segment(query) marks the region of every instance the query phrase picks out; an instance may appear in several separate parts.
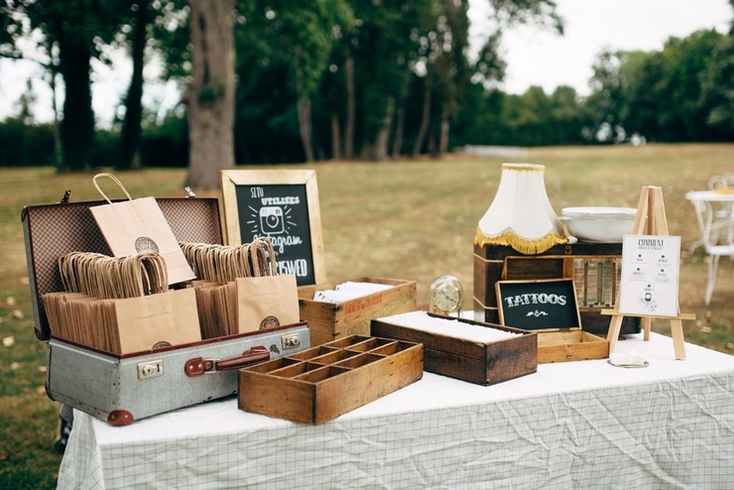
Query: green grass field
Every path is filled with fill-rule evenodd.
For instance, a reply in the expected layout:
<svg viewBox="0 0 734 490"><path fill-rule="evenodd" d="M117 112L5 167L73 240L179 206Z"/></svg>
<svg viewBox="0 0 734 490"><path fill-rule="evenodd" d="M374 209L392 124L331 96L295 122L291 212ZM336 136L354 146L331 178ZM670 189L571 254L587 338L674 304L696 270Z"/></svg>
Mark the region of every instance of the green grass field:
<svg viewBox="0 0 734 490"><path fill-rule="evenodd" d="M290 168L314 168L317 173L327 274L330 282L366 276L417 280L419 305L427 304L427 286L435 276L450 273L461 278L467 293L466 307L470 309L473 286L472 243L478 221L493 200L501 172L501 163L518 160L453 156L441 160L401 161L386 163L331 162ZM729 304L734 298L733 261L722 259L711 305L705 308L706 258L700 248L691 256L687 248L699 236L692 205L683 198L687 190L704 189L710 176L734 170L734 144L721 145L650 145L643 147L568 147L531 149L524 161L546 165L545 180L550 201L558 215L565 206L636 206L642 185L654 185L663 188L670 234L681 236L683 253L680 281L680 311L695 314L697 320L684 322L686 341L734 354L734 311ZM25 169L0 169L0 338L0 435L0 488L25 489L54 488L60 457L52 449L57 427L57 405L44 395L45 345L34 336L21 217L23 205L56 202L68 188L74 201L100 198L92 182L93 174L55 174L51 168ZM183 196L184 170L150 170L116 173L133 196ZM668 321L653 321L653 331L668 334Z"/></svg>

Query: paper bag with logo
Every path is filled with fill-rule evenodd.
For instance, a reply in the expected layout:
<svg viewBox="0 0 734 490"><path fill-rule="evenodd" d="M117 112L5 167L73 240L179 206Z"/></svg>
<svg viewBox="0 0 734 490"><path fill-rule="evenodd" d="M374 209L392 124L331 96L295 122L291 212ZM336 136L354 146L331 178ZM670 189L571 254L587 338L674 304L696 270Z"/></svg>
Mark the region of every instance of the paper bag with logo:
<svg viewBox="0 0 734 490"><path fill-rule="evenodd" d="M168 272L169 285L193 279L195 276L184 255L169 225L154 198L151 197L132 199L122 184L114 175L103 173L95 176L93 180L96 188L109 204L90 207L91 211L114 256L127 256L146 251L154 251L160 253L164 258ZM129 200L112 203L99 186L97 180L101 177L109 177L123 190Z"/></svg>
<svg viewBox="0 0 734 490"><path fill-rule="evenodd" d="M44 294L44 303L49 312L49 320L53 335L108 352L123 354L149 350L160 347L185 344L201 340L195 291L191 288L169 291L165 262L160 254L150 252L115 258L93 253L73 252L59 258L59 272L64 286L69 292Z"/></svg>
<svg viewBox="0 0 734 490"><path fill-rule="evenodd" d="M110 302L114 305L113 331L119 333L119 348L121 353L136 352L171 345L180 345L200 341L201 339L195 293L193 289L188 288L134 298L119 299Z"/></svg>
<svg viewBox="0 0 734 490"><path fill-rule="evenodd" d="M266 239L256 239L250 245L249 250L251 262L251 268L254 277L236 278L236 283L238 303L237 310L239 332L248 332L292 324L300 321L300 313L298 299L297 284L295 275L276 275L277 271L274 252L270 241Z"/></svg>

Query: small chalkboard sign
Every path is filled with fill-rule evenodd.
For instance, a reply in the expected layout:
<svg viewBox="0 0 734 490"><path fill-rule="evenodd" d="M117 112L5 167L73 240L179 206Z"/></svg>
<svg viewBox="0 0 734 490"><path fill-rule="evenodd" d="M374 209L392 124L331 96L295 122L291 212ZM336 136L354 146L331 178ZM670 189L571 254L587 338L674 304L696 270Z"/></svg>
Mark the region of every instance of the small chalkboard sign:
<svg viewBox="0 0 734 490"><path fill-rule="evenodd" d="M498 302L500 321L502 325L529 330L550 330L564 328L577 329L581 327L580 317L575 292L575 287L572 279L555 279L551 280L513 281L497 281L495 285Z"/></svg>
<svg viewBox="0 0 734 490"><path fill-rule="evenodd" d="M295 274L298 286L326 283L318 192L315 171L311 170L222 170L221 174L226 244L237 245L250 242L263 235L271 240L276 254L278 274Z"/></svg>

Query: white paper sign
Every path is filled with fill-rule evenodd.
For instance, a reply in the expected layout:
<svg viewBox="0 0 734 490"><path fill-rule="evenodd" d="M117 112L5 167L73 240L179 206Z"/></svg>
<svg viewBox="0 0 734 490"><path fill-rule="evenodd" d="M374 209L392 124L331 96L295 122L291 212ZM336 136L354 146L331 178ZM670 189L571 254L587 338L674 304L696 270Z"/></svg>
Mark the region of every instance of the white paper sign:
<svg viewBox="0 0 734 490"><path fill-rule="evenodd" d="M619 308L619 313L646 316L678 317L680 236L624 235L623 244Z"/></svg>

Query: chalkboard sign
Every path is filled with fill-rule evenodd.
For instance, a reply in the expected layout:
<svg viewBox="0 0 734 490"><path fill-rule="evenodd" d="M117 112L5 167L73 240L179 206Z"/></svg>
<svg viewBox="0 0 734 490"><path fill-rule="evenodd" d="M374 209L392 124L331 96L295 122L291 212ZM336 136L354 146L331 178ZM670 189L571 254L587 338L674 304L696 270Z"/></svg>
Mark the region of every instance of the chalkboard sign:
<svg viewBox="0 0 734 490"><path fill-rule="evenodd" d="M226 243L232 245L252 242L256 238L264 236L269 238L275 250L279 274L292 274L296 276L298 286L326 283L317 185L315 171L311 170L227 170L221 172Z"/></svg>
<svg viewBox="0 0 734 490"><path fill-rule="evenodd" d="M580 317L575 292L574 284L572 279L516 281L499 281L495 283L499 309L500 322L504 325L529 330L569 328L580 328Z"/></svg>

